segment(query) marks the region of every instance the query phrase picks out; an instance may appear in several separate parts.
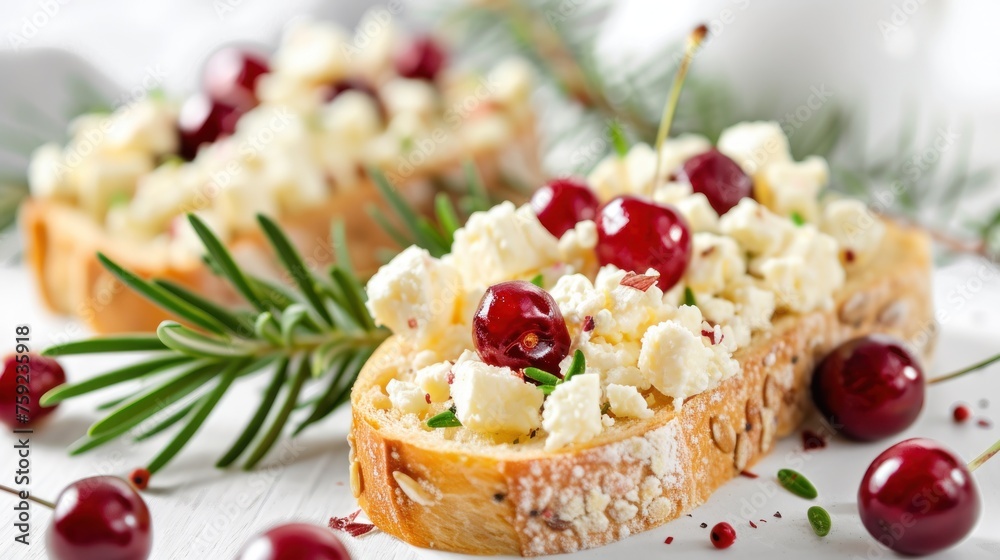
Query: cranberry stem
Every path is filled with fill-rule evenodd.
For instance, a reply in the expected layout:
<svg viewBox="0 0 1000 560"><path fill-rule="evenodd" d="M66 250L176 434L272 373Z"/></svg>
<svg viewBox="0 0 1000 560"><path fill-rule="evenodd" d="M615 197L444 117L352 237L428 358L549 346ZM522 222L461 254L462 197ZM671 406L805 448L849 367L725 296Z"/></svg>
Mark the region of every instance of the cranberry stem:
<svg viewBox="0 0 1000 560"><path fill-rule="evenodd" d="M1000 353L984 360L961 369L944 375L933 378L927 381L927 384L934 384L952 379L983 368L993 364L994 363L1000 361Z"/></svg>
<svg viewBox="0 0 1000 560"><path fill-rule="evenodd" d="M974 471L981 466L992 457L1000 452L1000 440L999 440L983 453L968 464L968 468L970 472Z"/></svg>
<svg viewBox="0 0 1000 560"><path fill-rule="evenodd" d="M669 131L678 103L681 91L688 69L696 51L707 34L707 27L703 24L694 29L687 38L683 57L674 76L673 82L663 112L657 134L655 147L657 155L654 175L650 193L655 189L661 166L661 149Z"/></svg>
<svg viewBox="0 0 1000 560"><path fill-rule="evenodd" d="M46 500L29 495L26 499L53 510L55 506L53 503ZM0 484L0 490L7 492L16 496L20 497L20 492L17 491L9 487Z"/></svg>

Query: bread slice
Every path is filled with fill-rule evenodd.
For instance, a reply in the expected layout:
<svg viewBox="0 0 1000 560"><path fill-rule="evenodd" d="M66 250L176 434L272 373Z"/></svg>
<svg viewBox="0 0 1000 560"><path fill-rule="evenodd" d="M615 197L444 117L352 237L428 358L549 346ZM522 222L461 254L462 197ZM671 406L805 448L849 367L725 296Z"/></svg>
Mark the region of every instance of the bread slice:
<svg viewBox="0 0 1000 560"><path fill-rule="evenodd" d="M545 453L540 437L517 445L472 443L448 437L447 431L423 429L394 410L385 410L383 386L395 376L399 357L415 352L395 336L382 345L363 370L352 392L353 418L350 436L352 490L362 508L378 528L416 546L474 554L518 554L526 556L562 553L603 545L660 525L702 504L718 487L752 465L772 448L776 439L794 431L812 407L808 387L813 366L836 345L857 336L879 331L903 338L920 356L929 357L935 336L931 294L931 259L929 241L923 233L888 222L883 243L865 268L850 272L833 309L796 316L776 316L772 330L756 334L750 345L735 353L743 372L714 389L690 398L677 413L669 398L658 396L654 416L648 419L621 419L592 441L557 453Z"/></svg>
<svg viewBox="0 0 1000 560"><path fill-rule="evenodd" d="M51 311L78 317L97 333L153 331L163 319L174 318L127 288L103 268L95 256L101 251L129 270L143 277L171 280L222 303L239 304L238 296L196 257L181 263L164 249L138 240L116 238L77 207L54 200L30 199L22 207L19 220L26 246L26 260L35 277L42 300ZM374 272L380 264L380 250L394 245L389 236L371 220L366 211L367 206L384 204L373 183L367 178L352 190L332 193L325 203L291 215L278 216L277 220L311 267L319 268L331 263L334 252L330 242L331 221L338 219L344 221L354 266L362 274ZM511 170L517 170L516 179L530 183L541 182L534 118L523 118L515 140L503 147L477 154L473 160L488 191L510 190ZM454 160L433 168L421 168L419 175L404 178L388 175L400 192L419 210L430 212L433 204L433 181L447 177L462 178L462 161ZM228 245L240 265L265 277L277 274L278 268L266 239L255 229L232 240Z"/></svg>

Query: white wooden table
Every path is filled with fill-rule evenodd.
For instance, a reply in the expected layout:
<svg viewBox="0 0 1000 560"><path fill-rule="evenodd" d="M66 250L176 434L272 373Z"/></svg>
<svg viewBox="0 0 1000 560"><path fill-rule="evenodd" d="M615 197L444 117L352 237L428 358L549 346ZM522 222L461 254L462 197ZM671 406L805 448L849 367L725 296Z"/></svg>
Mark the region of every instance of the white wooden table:
<svg viewBox="0 0 1000 560"><path fill-rule="evenodd" d="M349 490L346 433L349 411L341 410L295 440L281 442L256 472L218 471L211 466L253 410L245 397L256 397L260 387L237 387L215 412L192 444L155 478L144 495L152 511L154 532L153 560L232 558L249 537L275 524L295 520L324 524L330 516L347 514L357 508ZM815 546L814 559L867 554L872 541L859 526L853 498L860 472L885 445L863 446L838 442L830 449L808 455L808 475L825 493L836 528L831 535L818 544L803 520L795 518L796 498L782 491L770 492L760 517L768 517L776 509L786 514L756 531L739 527L741 553L752 557L797 558ZM104 393L65 403L31 441L31 492L52 499L63 486L79 478L99 474L124 475L152 457L164 440L158 438L140 445L114 444L80 457L67 457L64 448L83 434L96 415L93 407L114 397ZM973 264L939 271L936 277L937 308L949 310L936 367L938 372L984 357L1000 348L1000 275L981 283ZM699 522L727 519L745 502L756 499L766 481L765 473L774 473L800 444L791 437L757 467L761 480L738 479L726 485L704 506L664 527L634 536L612 546L580 553L579 558L660 558L681 553L686 558L715 558L717 553L709 546ZM981 396L993 397L992 408L975 412L1000 419L1000 370L934 388L920 421L905 436L924 435L944 441L968 459L1000 437L1000 428L956 427L947 416L950 405L959 400L975 403ZM0 282L6 297L0 322L0 354L8 351L3 338L8 332L11 346L15 324L31 324L34 348L85 335L80 326L42 312L24 269L0 269ZM995 461L976 472L986 508L977 533L959 548L944 554L942 558L995 558L1000 556L1000 541L994 529L1000 520L1000 464ZM5 497L0 494L0 558L16 560L44 558L44 535L51 515L38 506L33 509L30 547L13 544L12 514ZM354 559L448 558L452 555L420 551L377 531L358 539L343 537ZM108 357L63 359L68 376L76 380L116 364ZM0 482L10 485L14 474L13 437L5 428L0 439ZM677 535L669 550L662 544L666 535ZM960 305L954 298L960 287L967 295ZM972 325L979 331L974 340L965 336Z"/></svg>

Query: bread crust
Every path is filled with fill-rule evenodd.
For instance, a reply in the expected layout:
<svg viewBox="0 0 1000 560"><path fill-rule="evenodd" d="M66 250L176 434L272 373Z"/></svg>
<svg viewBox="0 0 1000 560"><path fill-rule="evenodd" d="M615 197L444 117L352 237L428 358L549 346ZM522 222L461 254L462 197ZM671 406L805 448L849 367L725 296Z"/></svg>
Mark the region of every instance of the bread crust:
<svg viewBox="0 0 1000 560"><path fill-rule="evenodd" d="M414 351L395 336L383 344L366 366L352 392L351 465L352 490L369 518L382 530L416 546L480 555L513 554L528 556L569 552L602 545L666 523L703 503L720 486L754 463L772 448L776 439L793 432L812 408L808 385L815 363L838 344L856 336L877 332L892 334L908 342L917 353L929 358L935 336L931 294L931 258L928 238L920 232L889 223L882 248L865 268L851 272L832 309L799 316L777 317L772 331L756 334L751 344L735 353L743 372L716 388L688 399L679 412L659 402L649 420L621 419L594 440L558 453L545 453L540 446L478 446L448 442L436 445L393 423L377 405L378 389L394 376L400 358Z"/></svg>
<svg viewBox="0 0 1000 560"><path fill-rule="evenodd" d="M130 290L105 270L95 256L101 252L141 277L169 279L222 303L237 304L241 301L228 285L217 277L197 258L182 263L162 250L153 250L149 243L114 237L82 211L71 205L54 200L30 199L22 205L19 220L26 247L26 260L35 278L41 300L51 311L78 317L97 333L154 331L162 320L174 317ZM294 214L276 218L311 267L318 268L329 264L335 254L329 240L332 220L341 219L345 225L354 268L363 274L374 272L380 264L380 250L394 245L392 239L370 219L366 210L369 205L385 206L372 181L367 178L352 189L333 193L325 203ZM524 117L515 140L502 149L478 154L474 161L487 189L494 192L509 189L510 169L517 169L519 180L540 181L542 176L537 158L538 151L533 118ZM421 168L416 175L407 178L387 171L389 179L416 208L426 213L433 209L433 179L443 177L462 177L461 161L456 161L430 169ZM267 241L258 230L236 236L228 245L240 264L264 276L277 276L279 272Z"/></svg>

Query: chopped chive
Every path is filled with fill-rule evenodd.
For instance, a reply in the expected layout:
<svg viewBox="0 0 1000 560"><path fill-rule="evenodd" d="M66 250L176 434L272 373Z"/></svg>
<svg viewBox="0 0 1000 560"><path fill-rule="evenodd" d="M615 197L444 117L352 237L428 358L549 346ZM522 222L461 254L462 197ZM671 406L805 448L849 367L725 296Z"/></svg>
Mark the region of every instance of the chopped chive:
<svg viewBox="0 0 1000 560"><path fill-rule="evenodd" d="M556 386L554 385L550 385L544 384L546 385L540 385L539 388L543 393L543 394L547 396L549 395L555 390Z"/></svg>
<svg viewBox="0 0 1000 560"><path fill-rule="evenodd" d="M560 378L554 375L534 367L528 367L523 370L525 376L544 385L556 385L561 382Z"/></svg>
<svg viewBox="0 0 1000 560"><path fill-rule="evenodd" d="M791 469L780 469L777 475L779 482L784 488L796 495L806 499L814 499L818 496L818 492L813 484L803 475Z"/></svg>
<svg viewBox="0 0 1000 560"><path fill-rule="evenodd" d="M610 120L608 133L615 152L620 158L624 158L629 153L629 144L624 130L618 120Z"/></svg>
<svg viewBox="0 0 1000 560"><path fill-rule="evenodd" d="M427 426L431 428L441 428L460 427L462 425L455 413L451 410L447 410L429 418L426 422Z"/></svg>
<svg viewBox="0 0 1000 560"><path fill-rule="evenodd" d="M793 211L789 217L796 226L800 226L805 225L806 221L802 215L798 211Z"/></svg>
<svg viewBox="0 0 1000 560"><path fill-rule="evenodd" d="M692 306L696 306L697 304L696 298L693 292L690 287L685 287L684 292L684 305Z"/></svg>
<svg viewBox="0 0 1000 560"><path fill-rule="evenodd" d="M819 506L813 506L808 509L807 514L809 522L817 536L823 537L829 534L832 524L831 518L828 512L823 508Z"/></svg>
<svg viewBox="0 0 1000 560"><path fill-rule="evenodd" d="M563 381L568 381L575 375L583 373L586 369L586 363L584 353L578 349L574 353L573 358Z"/></svg>
<svg viewBox="0 0 1000 560"><path fill-rule="evenodd" d="M543 284L544 278L543 274L538 274L532 278L530 282L540 288L544 288Z"/></svg>

